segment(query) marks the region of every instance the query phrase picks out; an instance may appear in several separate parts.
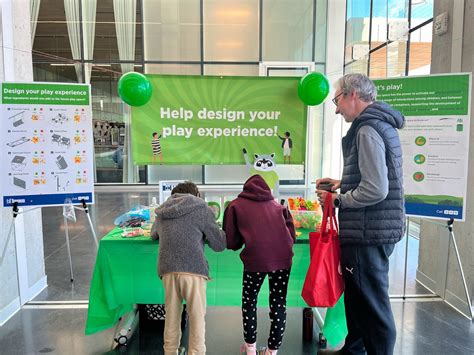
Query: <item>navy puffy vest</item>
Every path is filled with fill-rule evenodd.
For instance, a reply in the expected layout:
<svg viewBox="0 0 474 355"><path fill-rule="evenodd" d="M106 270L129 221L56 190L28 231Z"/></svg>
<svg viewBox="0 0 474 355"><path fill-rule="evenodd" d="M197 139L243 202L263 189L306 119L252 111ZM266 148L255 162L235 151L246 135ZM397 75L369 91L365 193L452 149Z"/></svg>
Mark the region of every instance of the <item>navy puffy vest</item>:
<svg viewBox="0 0 474 355"><path fill-rule="evenodd" d="M358 165L358 153L356 143L357 132L363 125L370 125L379 133L385 144L389 183L389 191L387 197L382 201L374 205L363 208L352 209L343 207L339 210L340 236L341 245L349 244L366 245L376 245L396 243L404 236L405 220L402 161L402 151L397 128L402 128L404 124L404 117L399 113L383 102L375 102L366 108L356 120L352 123L351 127L342 141L342 146L344 161L343 175L341 182L341 193L345 193L357 187L361 180L361 176Z"/></svg>

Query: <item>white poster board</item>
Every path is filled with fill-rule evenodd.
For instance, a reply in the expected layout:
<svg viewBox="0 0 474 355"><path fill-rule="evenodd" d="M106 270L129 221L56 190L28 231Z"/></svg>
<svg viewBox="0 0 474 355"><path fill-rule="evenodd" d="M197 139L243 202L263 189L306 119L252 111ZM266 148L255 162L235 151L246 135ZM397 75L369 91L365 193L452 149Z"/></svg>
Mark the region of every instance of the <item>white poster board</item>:
<svg viewBox="0 0 474 355"><path fill-rule="evenodd" d="M89 204L93 203L94 176L93 165L94 157L90 89L90 85L78 84L44 83L9 83L1 83L2 92L0 105L1 119L0 134L2 147L1 151L2 163L1 180L2 202L4 207L10 207L16 202L18 206L46 206L63 205L66 199L70 199L74 205L83 202Z"/></svg>
<svg viewBox="0 0 474 355"><path fill-rule="evenodd" d="M406 123L400 134L403 151L403 159L405 202L407 215L443 219L453 218L464 222L467 203L467 188L471 90L471 73L466 73L437 75L374 80L378 90L377 100L386 102L405 115Z"/></svg>
<svg viewBox="0 0 474 355"><path fill-rule="evenodd" d="M179 183L186 182L183 180L160 180L159 183L159 203L160 205L166 201L171 195L171 192L175 186L176 187Z"/></svg>

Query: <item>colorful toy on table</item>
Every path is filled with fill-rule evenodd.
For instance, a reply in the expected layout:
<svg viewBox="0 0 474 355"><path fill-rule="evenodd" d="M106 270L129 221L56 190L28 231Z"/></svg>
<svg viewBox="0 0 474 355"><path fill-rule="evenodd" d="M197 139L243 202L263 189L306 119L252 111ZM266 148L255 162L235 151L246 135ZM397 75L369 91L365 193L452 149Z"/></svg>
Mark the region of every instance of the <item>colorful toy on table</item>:
<svg viewBox="0 0 474 355"><path fill-rule="evenodd" d="M122 228L127 227L140 227L142 222L150 220L150 212L148 206L143 206L137 205L139 206L134 206L131 210L121 215L114 220L114 224Z"/></svg>
<svg viewBox="0 0 474 355"><path fill-rule="evenodd" d="M140 227L135 227L131 228L124 228L122 233L121 236L127 238L137 237L140 236L144 235L144 230Z"/></svg>
<svg viewBox="0 0 474 355"><path fill-rule="evenodd" d="M139 236L150 237L152 224L149 222L141 222L141 223L135 226L131 227L123 227L121 236L127 238L137 237Z"/></svg>
<svg viewBox="0 0 474 355"><path fill-rule="evenodd" d="M311 230L316 230L321 222L322 216L322 211L318 202L316 201L306 200L301 197L295 198L288 198L288 206L293 218L294 222L295 228L299 229L299 228Z"/></svg>

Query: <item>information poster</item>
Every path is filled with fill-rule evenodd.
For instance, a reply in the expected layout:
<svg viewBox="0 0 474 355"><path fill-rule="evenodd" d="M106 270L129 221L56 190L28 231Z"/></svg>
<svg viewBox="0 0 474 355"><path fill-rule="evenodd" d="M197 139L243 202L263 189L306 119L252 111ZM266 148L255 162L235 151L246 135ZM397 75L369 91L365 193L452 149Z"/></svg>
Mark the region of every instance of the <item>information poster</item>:
<svg viewBox="0 0 474 355"><path fill-rule="evenodd" d="M378 91L377 99L386 102L405 115L406 125L400 132L403 151L403 162L406 211L407 215L447 219L451 218L465 220L469 143L471 74L449 74L381 80L375 80Z"/></svg>
<svg viewBox="0 0 474 355"><path fill-rule="evenodd" d="M186 182L183 180L160 180L159 183L159 203L160 205L164 203L171 195L171 192L173 189L175 187L180 183Z"/></svg>
<svg viewBox="0 0 474 355"><path fill-rule="evenodd" d="M233 77L158 75L146 75L153 87L153 96L147 104L132 109L132 132L133 158L136 165L153 164L192 164L205 165L228 164L244 164L243 147L247 150L252 160L254 154L275 154L276 163L284 164L284 154L290 156L291 164L302 164L305 158L306 146L306 108L297 95L297 89L300 78L294 77ZM288 140L285 141L285 132L291 140L291 148Z"/></svg>
<svg viewBox="0 0 474 355"><path fill-rule="evenodd" d="M49 83L1 83L1 146L2 167L1 174L2 202L4 207L12 206L15 202L20 206L40 206L63 205L68 198L76 205L83 200L88 204L93 203L94 172L93 167L93 144L92 123L89 85Z"/></svg>

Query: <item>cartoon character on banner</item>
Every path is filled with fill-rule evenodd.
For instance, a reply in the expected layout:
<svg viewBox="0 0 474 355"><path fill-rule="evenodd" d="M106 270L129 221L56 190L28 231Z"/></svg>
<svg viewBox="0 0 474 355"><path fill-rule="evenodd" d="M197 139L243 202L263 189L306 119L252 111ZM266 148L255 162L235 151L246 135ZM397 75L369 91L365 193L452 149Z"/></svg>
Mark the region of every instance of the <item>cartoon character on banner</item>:
<svg viewBox="0 0 474 355"><path fill-rule="evenodd" d="M243 149L242 149L247 168L248 168L251 176L257 174L261 176L265 181L272 191L274 197L278 199L279 195L279 176L275 170L276 166L275 159L275 153L269 154L254 154L254 162L251 164L248 156L247 151L244 147Z"/></svg>

